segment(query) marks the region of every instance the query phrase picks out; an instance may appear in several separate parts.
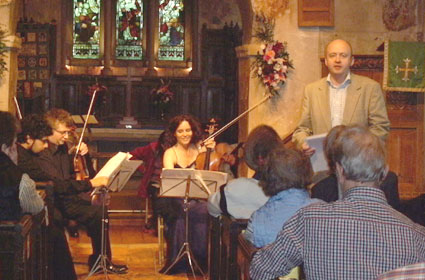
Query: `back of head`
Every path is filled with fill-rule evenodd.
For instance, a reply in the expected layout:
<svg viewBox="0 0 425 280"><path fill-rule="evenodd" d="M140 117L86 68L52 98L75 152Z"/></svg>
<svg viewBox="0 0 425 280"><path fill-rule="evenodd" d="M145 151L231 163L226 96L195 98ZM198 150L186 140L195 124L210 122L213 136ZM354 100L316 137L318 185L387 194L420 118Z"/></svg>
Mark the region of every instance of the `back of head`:
<svg viewBox="0 0 425 280"><path fill-rule="evenodd" d="M358 182L375 182L377 186L381 180L385 177L386 171L386 154L384 144L380 138L369 131L366 127L358 126L350 126L343 130L335 142L335 146L334 155L335 163L339 164L343 169L344 175L346 179Z"/></svg>
<svg viewBox="0 0 425 280"><path fill-rule="evenodd" d="M334 148L335 141L346 127L345 125L340 125L333 127L329 132L326 137L323 144L324 149L324 153L328 163L330 173L334 173L335 171Z"/></svg>
<svg viewBox="0 0 425 280"><path fill-rule="evenodd" d="M63 124L67 127L73 127L74 123L70 113L65 110L57 108L53 108L44 114L44 117L46 121L47 121L51 128L56 128L59 124Z"/></svg>
<svg viewBox="0 0 425 280"><path fill-rule="evenodd" d="M17 127L17 122L15 118L11 113L3 111L0 111L0 126L1 130L0 137L0 146L6 145L4 146L9 147L13 144L13 143L16 136L18 125Z"/></svg>
<svg viewBox="0 0 425 280"><path fill-rule="evenodd" d="M263 164L261 162L262 160L266 161L271 151L277 147L282 144L281 139L275 130L271 127L267 125L261 125L254 128L249 134L245 145L244 152L245 150L244 157L245 161L250 168L256 171L260 170Z"/></svg>
<svg viewBox="0 0 425 280"><path fill-rule="evenodd" d="M269 196L272 196L284 190L294 188L303 189L310 183L313 173L309 158L303 155L301 151L285 148L282 143L280 146L274 149L271 153L261 180L260 179L260 184L262 187L265 194Z"/></svg>
<svg viewBox="0 0 425 280"><path fill-rule="evenodd" d="M40 140L45 137L49 136L53 133L52 129L45 119L40 115L35 114L31 114L24 117L21 122L21 131L16 138L19 143L25 143L27 139L26 138L28 135L32 139L38 139Z"/></svg>

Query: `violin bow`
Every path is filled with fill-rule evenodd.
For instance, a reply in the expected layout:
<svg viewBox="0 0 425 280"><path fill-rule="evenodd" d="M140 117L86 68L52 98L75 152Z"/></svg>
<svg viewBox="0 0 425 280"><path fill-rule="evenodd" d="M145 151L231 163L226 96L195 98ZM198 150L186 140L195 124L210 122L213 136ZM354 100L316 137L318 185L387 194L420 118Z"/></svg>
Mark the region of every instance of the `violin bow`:
<svg viewBox="0 0 425 280"><path fill-rule="evenodd" d="M19 120L22 120L23 117L20 109L18 101L15 95L14 98L13 96L14 101L17 111Z"/></svg>
<svg viewBox="0 0 425 280"><path fill-rule="evenodd" d="M99 90L97 89L95 89L92 95L91 101L89 107L86 117L84 121L84 125L80 136L74 157L74 162L75 162L79 153L84 135L85 131L87 127L88 121L91 114L92 109L97 91Z"/></svg>
<svg viewBox="0 0 425 280"><path fill-rule="evenodd" d="M244 116L259 106L272 97L272 96L273 95L269 94L266 96L259 102L255 105L250 108L249 108L234 119L225 125L214 133L208 136L203 142L204 143L211 139L215 138L216 137L232 125Z"/></svg>

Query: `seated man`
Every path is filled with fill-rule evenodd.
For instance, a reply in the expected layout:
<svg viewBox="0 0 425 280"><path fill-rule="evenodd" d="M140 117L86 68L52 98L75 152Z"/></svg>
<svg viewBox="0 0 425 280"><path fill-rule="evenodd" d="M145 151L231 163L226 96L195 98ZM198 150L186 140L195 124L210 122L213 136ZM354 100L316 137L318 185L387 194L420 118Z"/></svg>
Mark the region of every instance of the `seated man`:
<svg viewBox="0 0 425 280"><path fill-rule="evenodd" d="M33 178L44 181L49 181L50 177L34 163L34 157L48 147L48 142L47 137L52 134L52 130L42 116L33 114L29 114L21 122L21 130L17 138L18 144L17 148L18 152L18 166L22 171L27 173ZM73 280L77 278L69 248L68 242L64 233L64 224L62 216L57 208L54 208L51 214L53 220L50 224L49 228L49 244L52 249L51 253L53 254L52 262L53 274L54 279ZM54 194L61 193L60 188L65 189L68 183L55 180L54 185Z"/></svg>
<svg viewBox="0 0 425 280"><path fill-rule="evenodd" d="M337 178L343 192L343 199L332 203L314 203L301 209L287 221L273 243L261 249L254 255L250 270L251 279L274 279L279 276L287 274L292 268L303 263L306 279L363 279L375 279L379 274L403 266L425 261L425 228L413 222L388 205L383 191L378 188L387 171L384 143L364 127L353 126L345 128L335 142L335 158Z"/></svg>
<svg viewBox="0 0 425 280"><path fill-rule="evenodd" d="M266 162L270 152L276 147L281 144L281 140L275 130L269 126L265 125L260 125L251 131L245 144L245 149L244 159L248 166L256 172L253 178L238 178L230 181L219 189L221 190L211 195L208 200L208 210L210 215L217 217L223 213L232 216L237 219L248 219L254 211L263 205L268 200L268 196L263 192L262 188L258 185L258 181L261 177L262 168Z"/></svg>
<svg viewBox="0 0 425 280"><path fill-rule="evenodd" d="M342 197L341 191L338 188L338 184L335 172L334 153L334 143L336 139L346 126L340 125L332 128L326 137L324 143L324 153L328 163L329 169L329 175L318 182L312 187L311 192L312 198L317 198L327 202L333 202ZM398 180L397 175L390 170L385 178L381 183L380 187L383 191L389 204L394 208L400 211L400 200L398 190Z"/></svg>
<svg viewBox="0 0 425 280"><path fill-rule="evenodd" d="M100 255L102 246L102 207L99 205L91 205L90 201L82 199L78 194L84 192L90 191L95 187L100 187L105 186L108 182L108 178L100 177L95 179L78 181L73 178L73 167L72 156L68 154L68 149L66 145L66 141L72 128L73 122L70 114L62 109L53 109L46 113L45 118L52 130L52 134L47 137L50 146L37 154L31 153L24 148L20 150L27 160L23 161L22 167L32 171L34 175L34 179L42 181L49 180L54 181L55 205L60 211L64 218L75 220L86 227L87 233L91 239L93 252L89 257L88 264L91 269ZM124 265L116 265L109 261L107 265L107 270L112 273L126 273L128 268ZM106 234L106 254L111 260L111 251L110 247L109 234Z"/></svg>
<svg viewBox="0 0 425 280"><path fill-rule="evenodd" d="M244 235L255 247L260 248L273 242L285 222L294 215L297 210L313 202L319 202L320 200L311 199L307 190L306 186L310 183L313 172L308 158L303 156L301 152L286 148L282 146L277 148L271 153L269 161L266 164L263 177L260 181L260 185L263 189L264 193L270 197L266 204L261 207L253 213L249 221Z"/></svg>
<svg viewBox="0 0 425 280"><path fill-rule="evenodd" d="M13 115L8 112L0 111L0 125L1 129L0 138L0 145L1 149L0 154L0 220L19 220L24 213L37 214L44 208L44 202L35 189L35 182L26 174L21 171L17 165L16 135L17 129L17 124Z"/></svg>

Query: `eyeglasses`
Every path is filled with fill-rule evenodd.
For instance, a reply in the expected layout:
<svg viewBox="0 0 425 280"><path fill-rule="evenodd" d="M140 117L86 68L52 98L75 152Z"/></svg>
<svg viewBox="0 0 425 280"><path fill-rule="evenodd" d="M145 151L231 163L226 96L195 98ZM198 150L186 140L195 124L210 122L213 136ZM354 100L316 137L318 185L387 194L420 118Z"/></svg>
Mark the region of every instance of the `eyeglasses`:
<svg viewBox="0 0 425 280"><path fill-rule="evenodd" d="M55 131L62 135L70 135L71 131L67 130L68 131L60 131L56 129L54 129Z"/></svg>

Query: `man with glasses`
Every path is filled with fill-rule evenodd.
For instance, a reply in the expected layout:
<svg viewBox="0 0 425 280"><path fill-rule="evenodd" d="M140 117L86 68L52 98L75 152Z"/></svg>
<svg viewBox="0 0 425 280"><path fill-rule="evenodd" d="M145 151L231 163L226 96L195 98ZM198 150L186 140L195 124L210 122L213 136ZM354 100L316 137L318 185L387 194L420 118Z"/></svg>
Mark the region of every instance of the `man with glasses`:
<svg viewBox="0 0 425 280"><path fill-rule="evenodd" d="M93 187L97 187L107 185L107 179L103 177L89 180L84 180L78 181L74 179L73 155L69 153L66 143L69 139L69 134L72 130L74 124L70 114L66 110L54 108L47 112L44 117L51 128L53 133L47 137L49 143L49 147L40 153L37 158L37 162L41 169L49 175L54 180L67 180L73 183L75 191L70 193L65 193L61 195L56 203L61 211L64 218L74 220L83 225L87 228L87 234L91 238L93 253L89 256L88 264L91 269L100 255L102 246L102 207L99 205L92 205L90 201L81 198L78 194L82 192L91 191ZM107 268L108 272L122 274L127 272L128 268L124 265L116 265L109 261ZM109 228L107 227L105 239L106 241L106 254L111 261L111 252L109 236ZM87 144L82 144L80 154L84 155L88 153Z"/></svg>

